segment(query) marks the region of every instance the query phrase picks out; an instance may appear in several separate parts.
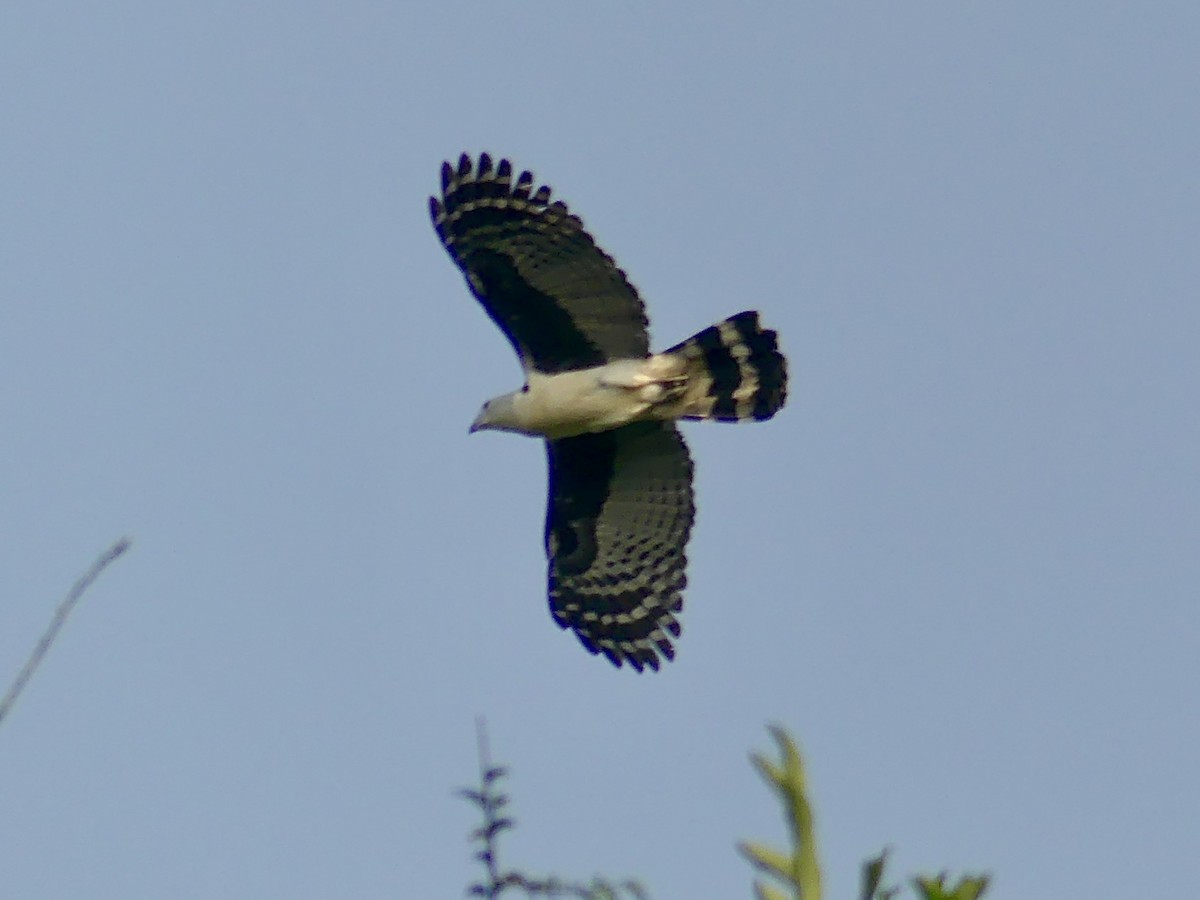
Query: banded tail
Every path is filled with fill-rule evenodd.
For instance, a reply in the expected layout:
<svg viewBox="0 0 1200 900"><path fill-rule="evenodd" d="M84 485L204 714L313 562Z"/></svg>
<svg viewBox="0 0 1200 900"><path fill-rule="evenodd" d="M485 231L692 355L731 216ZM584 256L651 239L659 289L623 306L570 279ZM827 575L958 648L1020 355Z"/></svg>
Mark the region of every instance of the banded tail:
<svg viewBox="0 0 1200 900"><path fill-rule="evenodd" d="M776 331L761 328L756 311L744 311L708 328L662 353L664 357L683 358L686 369L686 388L677 409L680 419L708 419L725 422L769 419L785 404L787 387L787 362L778 349Z"/></svg>

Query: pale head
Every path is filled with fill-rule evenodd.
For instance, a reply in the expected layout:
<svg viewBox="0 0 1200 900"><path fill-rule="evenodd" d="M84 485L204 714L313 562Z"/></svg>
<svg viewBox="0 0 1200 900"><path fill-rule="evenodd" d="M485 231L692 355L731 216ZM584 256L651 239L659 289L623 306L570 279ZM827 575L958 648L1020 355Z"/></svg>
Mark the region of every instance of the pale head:
<svg viewBox="0 0 1200 900"><path fill-rule="evenodd" d="M484 403L470 428L469 433L485 430L510 431L521 433L528 433L520 424L520 419L516 405L516 399L522 391L515 391L490 399Z"/></svg>

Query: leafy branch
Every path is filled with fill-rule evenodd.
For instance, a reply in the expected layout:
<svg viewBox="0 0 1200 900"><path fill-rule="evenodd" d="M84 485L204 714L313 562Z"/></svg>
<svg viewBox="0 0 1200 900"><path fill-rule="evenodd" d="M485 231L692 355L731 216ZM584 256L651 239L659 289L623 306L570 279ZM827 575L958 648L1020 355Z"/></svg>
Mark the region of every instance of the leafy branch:
<svg viewBox="0 0 1200 900"><path fill-rule="evenodd" d="M780 851L759 843L741 842L738 849L757 869L784 887L759 880L754 883L756 900L821 900L821 875L817 855L812 810L806 794L806 781L802 758L794 741L785 730L771 725L769 729L778 746L781 759L777 764L758 752L751 755L752 762L768 785L780 797L789 829L790 847L788 851ZM933 878L918 876L911 883L921 900L979 900L989 883L988 876L964 876L952 885L946 885L947 875L943 873ZM899 893L899 887L882 888L887 856L886 850L864 864L860 900L893 900Z"/></svg>
<svg viewBox="0 0 1200 900"><path fill-rule="evenodd" d="M751 754L752 763L767 783L781 797L791 839L791 852L782 852L758 843L741 842L738 849L758 870L773 877L790 889L790 894L763 881L756 881L754 887L757 900L785 900L789 895L800 900L821 900L821 875L816 850L812 811L807 798L803 762L794 741L781 727L769 726L770 731L780 749L781 763L776 764L760 753Z"/></svg>
<svg viewBox="0 0 1200 900"><path fill-rule="evenodd" d="M983 895L990 881L989 875L964 876L952 885L946 885L947 873L941 873L935 877L916 876L910 883L922 900L977 900ZM900 888L895 886L886 889L881 886L888 850L883 850L880 855L864 863L861 900L892 900L899 892Z"/></svg>

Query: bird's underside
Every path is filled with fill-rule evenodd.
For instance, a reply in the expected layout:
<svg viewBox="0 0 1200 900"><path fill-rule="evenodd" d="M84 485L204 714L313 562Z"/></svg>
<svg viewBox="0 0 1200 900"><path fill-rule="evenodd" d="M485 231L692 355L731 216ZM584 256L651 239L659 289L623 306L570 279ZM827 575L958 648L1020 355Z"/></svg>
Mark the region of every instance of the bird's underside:
<svg viewBox="0 0 1200 900"><path fill-rule="evenodd" d="M579 220L543 186L534 191L531 173L523 172L514 180L511 165L482 154L476 164L464 154L455 166L443 165L441 198L430 198L431 217L444 246L465 274L469 288L512 343L526 372L525 387L485 403L472 428L514 431L546 439L550 484L545 533L551 614L562 627L572 629L586 649L641 671L673 658L686 575L686 547L694 517L691 461L676 419L766 420L781 408L786 398L786 362L778 350L775 332L760 328L757 312L742 312L659 354L650 355L643 304L621 270L594 242Z"/></svg>

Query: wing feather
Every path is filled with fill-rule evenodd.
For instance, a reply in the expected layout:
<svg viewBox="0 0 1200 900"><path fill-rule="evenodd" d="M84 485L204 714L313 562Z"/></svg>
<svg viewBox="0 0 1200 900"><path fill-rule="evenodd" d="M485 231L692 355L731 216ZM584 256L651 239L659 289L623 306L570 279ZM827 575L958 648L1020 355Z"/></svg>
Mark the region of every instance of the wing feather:
<svg viewBox="0 0 1200 900"><path fill-rule="evenodd" d="M646 315L637 292L611 258L598 247L581 222L561 201L551 202L551 189L543 185L533 190L533 174L524 170L512 185L512 164L505 158L495 168L489 154L481 154L477 165L464 153L455 167L446 162L441 169L442 198L430 197L431 217L442 243L466 277L470 289L512 343L525 368L548 374L591 367L619 358L640 358L649 354Z"/></svg>
<svg viewBox="0 0 1200 900"><path fill-rule="evenodd" d="M571 628L589 652L603 654L617 666L627 661L636 669L659 668L660 658L673 659L672 639L681 634L676 615L682 608L682 590L685 586L686 547L694 517L691 461L683 438L672 424L636 423L615 430L547 442L550 470L550 491L546 529L551 613L561 627Z"/></svg>

